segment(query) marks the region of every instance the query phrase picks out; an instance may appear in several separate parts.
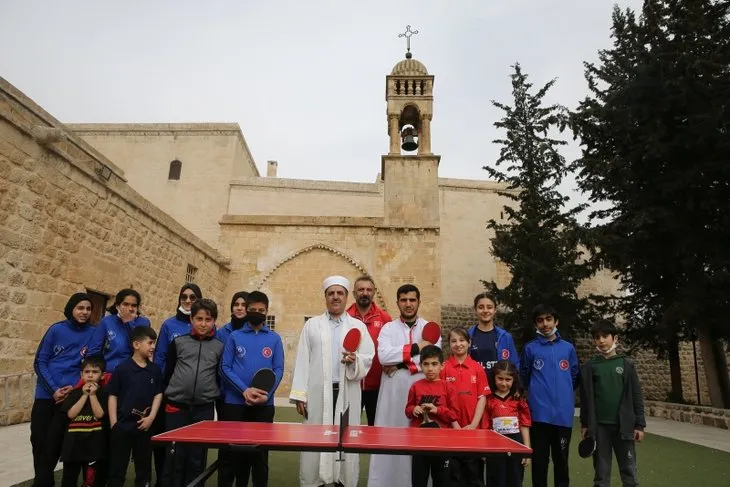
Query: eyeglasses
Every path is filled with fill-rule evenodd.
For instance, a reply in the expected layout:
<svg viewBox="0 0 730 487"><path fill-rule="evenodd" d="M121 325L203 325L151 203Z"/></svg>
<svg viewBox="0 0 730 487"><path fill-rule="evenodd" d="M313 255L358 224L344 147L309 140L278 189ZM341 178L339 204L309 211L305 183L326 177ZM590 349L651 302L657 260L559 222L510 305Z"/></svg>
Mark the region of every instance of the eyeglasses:
<svg viewBox="0 0 730 487"><path fill-rule="evenodd" d="M197 296L193 294L191 295L183 294L181 297L181 301L187 301L194 302L197 300Z"/></svg>

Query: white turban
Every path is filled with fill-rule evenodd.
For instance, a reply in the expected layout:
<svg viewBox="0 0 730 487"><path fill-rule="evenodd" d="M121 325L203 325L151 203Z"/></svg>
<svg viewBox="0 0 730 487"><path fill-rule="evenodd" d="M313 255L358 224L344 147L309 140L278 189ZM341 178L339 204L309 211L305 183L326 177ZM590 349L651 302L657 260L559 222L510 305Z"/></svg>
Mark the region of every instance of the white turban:
<svg viewBox="0 0 730 487"><path fill-rule="evenodd" d="M348 279L342 276L336 275L325 278L322 285L324 292L330 287L334 285L339 285L345 288L349 293L350 289L350 283Z"/></svg>

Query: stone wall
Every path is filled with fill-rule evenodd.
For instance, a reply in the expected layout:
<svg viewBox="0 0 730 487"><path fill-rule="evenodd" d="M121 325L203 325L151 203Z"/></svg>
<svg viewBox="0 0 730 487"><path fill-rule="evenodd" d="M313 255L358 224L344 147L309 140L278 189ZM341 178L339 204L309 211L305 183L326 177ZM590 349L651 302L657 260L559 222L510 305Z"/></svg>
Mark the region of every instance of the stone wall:
<svg viewBox="0 0 730 487"><path fill-rule="evenodd" d="M437 232L432 230L405 230L380 227L378 218L225 216L222 222L222 244L231 249L233 257L231 274L226 295L232 295L235 291L259 289L267 293L270 299L270 314L276 317L276 330L284 337L286 358L285 378L277 393L280 397L288 393L298 338L306 317L322 314L325 308L321 282L328 275L341 274L353 280L360 274L367 273L374 278L378 291L375 301L393 315L397 315L396 290L403 283L412 283L418 286L422 293L421 315L430 320L440 321L439 252Z"/></svg>
<svg viewBox="0 0 730 487"><path fill-rule="evenodd" d="M645 406L647 416L655 417L688 423L697 424L724 429L730 429L730 409L722 409L692 405L686 405L655 401L646 401Z"/></svg>
<svg viewBox="0 0 730 487"><path fill-rule="evenodd" d="M122 168L132 187L153 204L180 222L189 230L210 245L218 248L219 227L218 222L221 215L227 213L230 180L259 175L240 128L237 124L196 123L192 124L68 124L68 128ZM181 161L182 168L179 180L168 180L170 163L174 160Z"/></svg>
<svg viewBox="0 0 730 487"><path fill-rule="evenodd" d="M71 293L88 290L112 297L121 287L134 287L144 296L142 309L157 329L163 319L175 312L177 295L189 265L197 269L195 278L208 296L221 303L229 272L227 259L131 189L117 166L72 133L6 81L0 78L0 368L3 374L30 373L38 342L49 325L63 319L62 309ZM0 387L8 386L10 397L28 393L22 384L29 379L4 378Z"/></svg>
<svg viewBox="0 0 730 487"><path fill-rule="evenodd" d="M316 217L320 216L383 217L383 183L355 183L328 181L303 180L253 177L243 180L232 181L230 187L228 213L234 215L261 215L308 216Z"/></svg>

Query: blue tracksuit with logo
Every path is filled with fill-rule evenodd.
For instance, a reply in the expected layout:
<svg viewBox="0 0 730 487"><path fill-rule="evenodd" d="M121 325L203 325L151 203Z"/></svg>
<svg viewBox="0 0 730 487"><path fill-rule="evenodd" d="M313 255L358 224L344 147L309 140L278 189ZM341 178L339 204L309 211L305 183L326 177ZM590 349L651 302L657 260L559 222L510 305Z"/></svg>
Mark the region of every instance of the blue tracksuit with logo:
<svg viewBox="0 0 730 487"><path fill-rule="evenodd" d="M579 362L575 348L571 343L562 339L556 331L556 339L551 341L540 335L525 346L521 360L520 374L523 386L528 390L528 401L533 422L540 422L570 428L573 424L574 410L575 406L574 397L574 391L579 382Z"/></svg>
<svg viewBox="0 0 730 487"><path fill-rule="evenodd" d="M190 321L182 321L176 316L172 316L164 321L161 326L155 348L154 357L154 363L158 365L162 371L166 371L166 365L167 353L170 343L179 336L190 334L192 329Z"/></svg>
<svg viewBox="0 0 730 487"><path fill-rule="evenodd" d="M494 329L497 337L496 345L497 355L497 360L508 360L514 364L519 370L520 364L520 360L511 334L502 328L495 325ZM468 333L473 346L474 341L473 337L476 329L476 324L468 329Z"/></svg>
<svg viewBox="0 0 730 487"><path fill-rule="evenodd" d="M284 355L283 344L280 336L265 325L256 333L249 325L245 324L242 328L233 332L225 344L220 366L221 374L223 378L223 399L226 404L245 404L242 394L249 386L251 380L257 371L263 368L272 369L276 376L276 382L265 405L273 405L275 391L282 379L284 368Z"/></svg>
<svg viewBox="0 0 730 487"><path fill-rule="evenodd" d="M130 336L131 329L138 326L151 326L149 319L143 316L139 316L129 323L123 323L117 314L110 314L102 319L96 327L88 346L88 355L103 355L106 363L106 372L113 372L120 363L132 356L133 352Z"/></svg>
<svg viewBox="0 0 730 487"><path fill-rule="evenodd" d="M237 329L234 329L232 324L229 322L220 328L216 330L216 334L215 337L225 345L225 344L230 336ZM240 329L242 328L237 328Z"/></svg>
<svg viewBox="0 0 730 487"><path fill-rule="evenodd" d="M64 320L50 326L39 344L34 361L34 369L37 376L37 382L35 394L35 399L52 399L54 392L58 389L65 386L72 386L78 382L80 375L80 363L86 353L88 343L94 332L94 327L87 324L79 326L68 320Z"/></svg>

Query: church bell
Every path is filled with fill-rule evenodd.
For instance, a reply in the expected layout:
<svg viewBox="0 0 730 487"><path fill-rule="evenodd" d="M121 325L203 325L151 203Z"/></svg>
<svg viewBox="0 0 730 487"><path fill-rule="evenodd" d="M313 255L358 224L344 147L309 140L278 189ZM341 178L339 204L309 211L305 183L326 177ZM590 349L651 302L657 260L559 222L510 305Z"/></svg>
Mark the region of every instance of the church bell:
<svg viewBox="0 0 730 487"><path fill-rule="evenodd" d="M415 128L411 127L405 127L401 134L402 140L402 144L401 146L402 150L409 152L414 151L418 148L418 144L414 137L417 135Z"/></svg>

